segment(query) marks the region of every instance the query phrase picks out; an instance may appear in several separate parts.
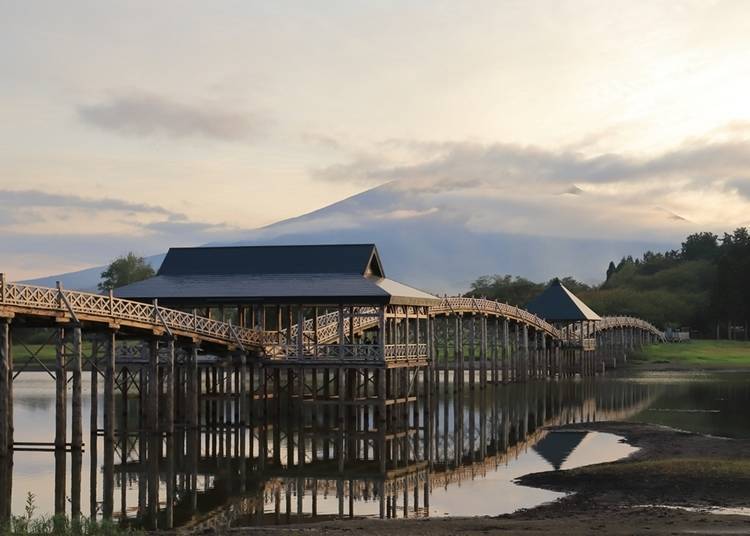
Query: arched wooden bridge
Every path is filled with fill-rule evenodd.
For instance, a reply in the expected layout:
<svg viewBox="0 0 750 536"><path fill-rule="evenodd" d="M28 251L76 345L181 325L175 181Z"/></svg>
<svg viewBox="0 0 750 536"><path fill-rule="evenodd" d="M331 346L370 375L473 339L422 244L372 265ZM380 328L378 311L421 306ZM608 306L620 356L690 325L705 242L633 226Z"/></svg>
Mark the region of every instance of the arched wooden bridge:
<svg viewBox="0 0 750 536"><path fill-rule="evenodd" d="M104 295L54 288L11 283L0 279L0 318L26 318L39 321L51 321L57 325L86 322L112 329L126 329L158 336L165 335L181 338L197 343L202 342L227 348L261 349L283 341L284 333L247 328L186 312L159 306L155 300L152 304L116 298L112 294ZM562 330L521 308L492 300L457 296L441 298L439 305L429 308L433 317L460 315L480 315L502 318L545 334L553 340L565 342L581 337L576 327L566 330ZM641 319L624 316L603 317L585 332L585 337L593 337L597 333L626 328L634 329L663 340L664 334L653 325ZM320 344L336 342L340 333L338 312L334 311L304 322L305 339L318 328L316 340ZM378 326L377 310L362 307L354 318L353 332L360 333ZM352 329L350 317L344 317L344 330L347 334ZM292 338L297 338L298 327L295 323L289 332Z"/></svg>

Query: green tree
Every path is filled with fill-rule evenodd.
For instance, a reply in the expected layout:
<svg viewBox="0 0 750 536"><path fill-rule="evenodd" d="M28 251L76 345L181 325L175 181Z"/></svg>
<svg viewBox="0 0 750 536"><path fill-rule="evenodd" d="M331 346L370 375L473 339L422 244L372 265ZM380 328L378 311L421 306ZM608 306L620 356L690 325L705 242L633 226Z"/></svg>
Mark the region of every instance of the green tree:
<svg viewBox="0 0 750 536"><path fill-rule="evenodd" d="M700 232L688 236L682 244L681 251L681 255L684 260L702 260L700 259L712 260L716 259L720 253L718 241L718 236L710 232Z"/></svg>
<svg viewBox="0 0 750 536"><path fill-rule="evenodd" d="M610 261L608 268L606 272L606 281L609 281L613 274L617 271L617 267L615 265L613 261Z"/></svg>
<svg viewBox="0 0 750 536"><path fill-rule="evenodd" d="M111 262L107 269L101 273L102 280L98 285L99 290L104 291L120 287L155 276L154 275L154 270L143 258L136 255L132 252L127 253L129 254L119 257Z"/></svg>

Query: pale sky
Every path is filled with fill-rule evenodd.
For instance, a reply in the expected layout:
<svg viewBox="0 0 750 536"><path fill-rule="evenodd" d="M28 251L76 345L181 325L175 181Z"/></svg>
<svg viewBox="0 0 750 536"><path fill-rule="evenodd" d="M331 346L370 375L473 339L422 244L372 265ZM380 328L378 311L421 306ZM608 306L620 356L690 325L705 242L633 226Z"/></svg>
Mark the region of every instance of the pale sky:
<svg viewBox="0 0 750 536"><path fill-rule="evenodd" d="M240 239L247 230L302 214L418 170L420 181L452 155L449 180L465 180L484 169L487 155L507 146L557 162L560 156L586 163L585 174L568 179L588 192L636 201L656 188L675 191L659 208L700 228L722 231L750 222L750 2L744 1L400 1L145 2L0 1L0 269L16 280L89 267L132 249L147 256L173 245L197 245L213 240ZM550 163L540 174L564 172Z"/></svg>

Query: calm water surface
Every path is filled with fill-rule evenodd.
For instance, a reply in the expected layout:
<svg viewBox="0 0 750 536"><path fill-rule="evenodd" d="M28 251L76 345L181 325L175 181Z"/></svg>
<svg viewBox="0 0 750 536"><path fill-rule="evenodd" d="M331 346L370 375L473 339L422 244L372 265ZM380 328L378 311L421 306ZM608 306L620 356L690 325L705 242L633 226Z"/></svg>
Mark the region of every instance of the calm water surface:
<svg viewBox="0 0 750 536"><path fill-rule="evenodd" d="M270 442L273 434L247 432L244 441L253 448L243 456L237 456L238 433L203 429L199 436L177 432L174 441L157 440L159 458L146 460L147 445L156 441L139 433L137 422L110 447L99 436L91 437L88 418L91 401L88 385L84 383L85 451L79 459L69 453L57 456L49 452L14 452L12 472L12 511L22 513L27 493L33 493L39 513L53 513L56 493L64 487L66 504L80 500L83 515L100 516L106 500L111 501L114 515L130 523L163 526L167 495L174 495L174 525L268 524L299 522L338 516L377 516L385 504L389 517L495 515L532 507L561 497L558 493L515 485L514 479L526 473L569 468L619 459L635 450L614 435L592 432L547 432L543 426L598 420L625 420L662 424L691 431L735 438L750 438L750 421L745 412L750 405L750 374L661 374L645 376L618 376L580 380L543 381L465 391L463 398L440 394L433 416L432 468L424 452L424 430L417 421L407 453L399 453L384 475L379 472L372 453L362 455L371 460L341 471L318 445L315 464L312 457L313 444L307 435L301 450L291 427L281 435L277 455L260 462L261 441ZM51 442L54 436L54 383L43 373L23 373L14 383L15 441ZM158 509L147 486L155 486L154 474L158 474ZM106 448L114 449L114 467L104 466ZM115 484L107 497L104 481L109 470ZM298 466L300 450L306 458L302 469ZM176 487L168 490L166 484L172 477Z"/></svg>

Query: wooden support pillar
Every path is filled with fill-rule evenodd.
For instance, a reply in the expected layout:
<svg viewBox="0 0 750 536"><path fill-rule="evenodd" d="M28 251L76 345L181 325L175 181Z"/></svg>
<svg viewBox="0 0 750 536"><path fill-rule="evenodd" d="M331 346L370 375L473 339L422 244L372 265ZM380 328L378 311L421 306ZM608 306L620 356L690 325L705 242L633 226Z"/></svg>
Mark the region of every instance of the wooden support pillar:
<svg viewBox="0 0 750 536"><path fill-rule="evenodd" d="M146 417L152 432L157 432L159 428L159 393L160 389L159 374L159 368L158 341L155 339L150 339L148 348L149 368L147 381L149 386L147 390L148 396Z"/></svg>
<svg viewBox="0 0 750 536"><path fill-rule="evenodd" d="M174 434L175 412L175 341L171 337L166 344L167 355L166 356L165 379L164 383L165 387L164 406L164 418L165 432L169 435Z"/></svg>
<svg viewBox="0 0 750 536"><path fill-rule="evenodd" d="M73 353L71 362L72 374L72 415L71 438L71 447L78 450L82 448L83 443L82 434L82 351L82 334L80 326L73 327Z"/></svg>
<svg viewBox="0 0 750 536"><path fill-rule="evenodd" d="M503 328L502 343L503 347L502 354L502 379L504 383L508 383L510 380L510 362L511 352L509 326L509 320L505 317L503 320Z"/></svg>
<svg viewBox="0 0 750 536"><path fill-rule="evenodd" d="M110 331L107 336L107 342L105 350L104 367L105 371L104 386L104 435L105 441L114 442L115 416L115 409L114 396L115 384L116 362L116 331Z"/></svg>
<svg viewBox="0 0 750 536"><path fill-rule="evenodd" d="M0 319L0 459L0 463L6 464L8 455L12 450L12 438L10 432L9 422L10 406L10 382L12 382L10 367L10 363L12 359L12 350L10 324L9 320L5 319ZM4 493L1 488L0 493Z"/></svg>
<svg viewBox="0 0 750 536"><path fill-rule="evenodd" d="M55 422L56 422L55 447L58 450L66 448L67 438L67 380L66 363L65 340L65 333L63 328L57 329L56 354L56 371L55 375L56 387ZM65 492L63 489L63 504L62 511L57 513L64 513L64 496ZM59 464L56 459L56 469Z"/></svg>
<svg viewBox="0 0 750 536"><path fill-rule="evenodd" d="M529 340L528 325L524 323L522 329L522 334L521 338L522 346L522 359L523 363L522 368L522 378L525 382L528 378L529 370Z"/></svg>

